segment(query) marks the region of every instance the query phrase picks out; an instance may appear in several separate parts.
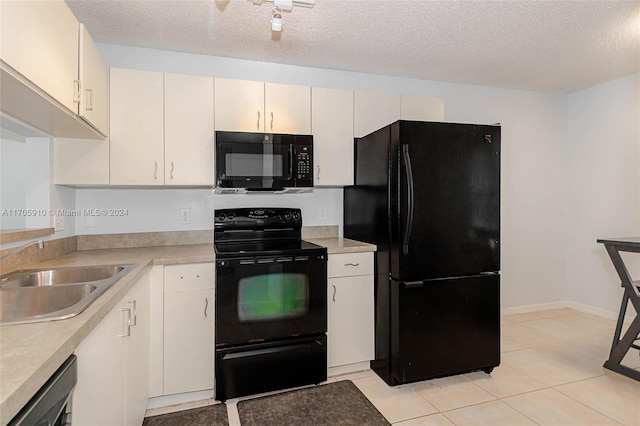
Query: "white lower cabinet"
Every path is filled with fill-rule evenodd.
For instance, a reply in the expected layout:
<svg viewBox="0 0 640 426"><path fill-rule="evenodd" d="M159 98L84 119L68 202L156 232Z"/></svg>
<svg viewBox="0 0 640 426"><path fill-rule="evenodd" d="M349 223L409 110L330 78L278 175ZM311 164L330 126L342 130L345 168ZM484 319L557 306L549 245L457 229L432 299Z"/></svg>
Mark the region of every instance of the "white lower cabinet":
<svg viewBox="0 0 640 426"><path fill-rule="evenodd" d="M120 425L141 425L144 417L149 393L148 389L149 377L148 361L149 357L149 275L147 271L133 288L76 349L75 353L78 358L78 380L73 395L73 423L79 425L105 426Z"/></svg>
<svg viewBox="0 0 640 426"><path fill-rule="evenodd" d="M186 402L190 396L178 395L202 391L212 391L214 383L214 263L199 263L197 264L166 265L162 275L155 275L157 281L162 280L163 284L156 282L152 283L153 314L152 349L150 364L152 372L151 383L151 395L155 398L149 406L161 406L179 402Z"/></svg>
<svg viewBox="0 0 640 426"><path fill-rule="evenodd" d="M374 287L373 252L360 253L330 254L328 260L328 298L327 363L329 368L341 367L370 361L374 356ZM348 367L339 372L348 372Z"/></svg>

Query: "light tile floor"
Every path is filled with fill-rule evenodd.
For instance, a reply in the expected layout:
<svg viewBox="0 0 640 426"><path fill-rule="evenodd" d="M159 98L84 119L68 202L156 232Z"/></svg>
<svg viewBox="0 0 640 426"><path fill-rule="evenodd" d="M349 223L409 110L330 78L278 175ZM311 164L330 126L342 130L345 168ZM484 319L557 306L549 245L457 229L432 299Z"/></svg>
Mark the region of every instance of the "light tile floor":
<svg viewBox="0 0 640 426"><path fill-rule="evenodd" d="M522 314L502 316L502 362L490 375L478 372L398 386L390 387L372 371L368 371L333 377L329 381L352 380L391 424L404 426L473 425L493 426L540 425L560 426L607 425L640 426L640 383L601 367L608 356L616 322L568 309L559 309ZM238 399L227 401L230 426L240 425L236 406ZM640 357L637 350L631 349L623 364L640 370Z"/></svg>
<svg viewBox="0 0 640 426"><path fill-rule="evenodd" d="M601 367L607 359L616 322L568 309L559 309L523 314L504 316L502 323L502 361L490 375L478 372L389 388L375 373L370 371L331 378L335 380L351 379L387 419L391 424L404 426L429 425L584 425L619 425L640 426L640 383ZM640 370L640 357L637 350L631 349L623 364Z"/></svg>

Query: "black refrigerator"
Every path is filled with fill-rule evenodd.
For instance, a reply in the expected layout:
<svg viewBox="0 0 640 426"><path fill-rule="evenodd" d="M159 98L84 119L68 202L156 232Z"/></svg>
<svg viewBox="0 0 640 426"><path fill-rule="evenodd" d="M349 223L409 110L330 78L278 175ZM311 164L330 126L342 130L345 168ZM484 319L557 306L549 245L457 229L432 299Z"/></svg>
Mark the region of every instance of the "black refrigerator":
<svg viewBox="0 0 640 426"><path fill-rule="evenodd" d="M370 367L390 385L395 385L478 370L490 373L500 362L500 126L412 121L399 121L355 141L355 185L344 188L344 237L377 244L375 268L375 357Z"/></svg>

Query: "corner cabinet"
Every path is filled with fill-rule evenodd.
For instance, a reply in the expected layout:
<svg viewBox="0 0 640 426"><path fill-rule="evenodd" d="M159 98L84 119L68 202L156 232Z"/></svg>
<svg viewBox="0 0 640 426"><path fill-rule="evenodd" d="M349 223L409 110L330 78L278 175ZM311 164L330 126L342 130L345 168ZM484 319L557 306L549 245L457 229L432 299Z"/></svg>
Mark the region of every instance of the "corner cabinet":
<svg viewBox="0 0 640 426"><path fill-rule="evenodd" d="M313 87L311 92L312 108L312 121L311 126L314 139L314 160L315 164L314 179L314 186L345 186L352 185L354 177L353 168L353 156L354 152L353 145L353 91L321 88Z"/></svg>
<svg viewBox="0 0 640 426"><path fill-rule="evenodd" d="M164 185L164 132L163 128L164 112L163 73L127 69L111 68L110 75L110 185L133 185L160 186Z"/></svg>
<svg viewBox="0 0 640 426"><path fill-rule="evenodd" d="M368 368L368 362L374 358L374 273L373 252L358 253L330 254L328 258L328 318L327 341L327 363L330 374L340 374L361 369Z"/></svg>
<svg viewBox="0 0 640 426"><path fill-rule="evenodd" d="M163 394L168 395L212 389L214 385L214 263L210 263L164 266L164 307Z"/></svg>
<svg viewBox="0 0 640 426"><path fill-rule="evenodd" d="M311 130L311 87L303 86L215 78L215 129L222 131L259 132L276 133L310 134Z"/></svg>
<svg viewBox="0 0 640 426"><path fill-rule="evenodd" d="M143 276L117 306L100 323L78 347L75 352L78 358L78 380L73 395L73 423L80 425L104 426L119 425L142 425L149 394L149 370L148 366L149 354L149 275L146 271Z"/></svg>

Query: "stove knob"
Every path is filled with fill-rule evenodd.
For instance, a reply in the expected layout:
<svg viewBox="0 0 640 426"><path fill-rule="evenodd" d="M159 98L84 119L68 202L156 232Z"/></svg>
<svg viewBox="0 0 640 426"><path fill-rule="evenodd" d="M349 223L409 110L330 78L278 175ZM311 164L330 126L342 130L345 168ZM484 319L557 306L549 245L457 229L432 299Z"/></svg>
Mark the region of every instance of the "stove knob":
<svg viewBox="0 0 640 426"><path fill-rule="evenodd" d="M286 220L290 220L291 218L291 213L287 211L287 212L284 213L284 219Z"/></svg>
<svg viewBox="0 0 640 426"><path fill-rule="evenodd" d="M299 220L300 216L301 215L297 212L294 212L292 216L294 220L297 220L295 221Z"/></svg>
<svg viewBox="0 0 640 426"><path fill-rule="evenodd" d="M226 217L224 213L220 213L217 217L218 221L222 222L223 221L227 218Z"/></svg>
<svg viewBox="0 0 640 426"><path fill-rule="evenodd" d="M235 219L236 217L235 213L232 212L228 214L228 219L231 220Z"/></svg>

